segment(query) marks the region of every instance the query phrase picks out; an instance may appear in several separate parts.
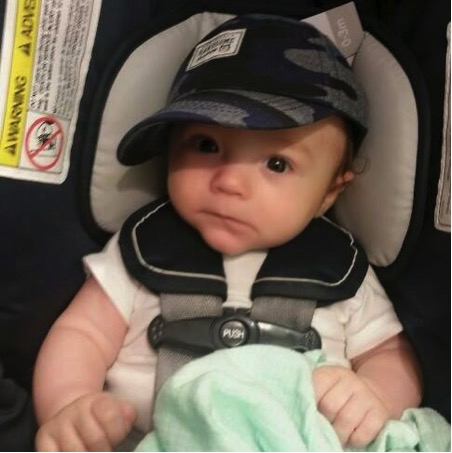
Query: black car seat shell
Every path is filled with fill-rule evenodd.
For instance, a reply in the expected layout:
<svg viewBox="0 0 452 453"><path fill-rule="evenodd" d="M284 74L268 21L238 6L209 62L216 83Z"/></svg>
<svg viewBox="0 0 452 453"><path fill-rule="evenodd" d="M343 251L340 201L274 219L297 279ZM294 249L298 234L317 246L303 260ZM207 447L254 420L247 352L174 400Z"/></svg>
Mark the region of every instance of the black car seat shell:
<svg viewBox="0 0 452 453"><path fill-rule="evenodd" d="M161 193L164 182L161 177L149 178L160 173L162 162L154 161L134 169L125 169L116 162L115 149L123 133L132 125L163 103L177 65L202 34L233 15L252 12L283 14L303 19L347 2L341 1L312 1L302 6L294 0L282 0L273 4L250 0L238 3L230 1L130 1L110 0L102 2L87 74L79 104L67 176L61 184L48 184L0 176L1 205L0 270L2 293L0 304L0 450L31 449L35 426L31 410L30 389L33 364L40 345L51 324L70 301L85 278L81 256L100 250L110 235L117 230L127 215ZM425 376L424 404L433 407L450 420L450 234L435 227L435 214L442 159L447 36L450 7L446 2L406 1L379 2L355 1L366 34L353 66L370 93L372 130L362 152L372 156L372 163L356 185L345 195L335 211L336 219L352 231L364 246L394 304L403 324L419 355ZM0 25L4 20L7 2L0 2ZM387 103L395 94L403 101L389 107ZM379 158L373 158L375 145L379 148ZM404 150L394 157L393 149Z"/></svg>

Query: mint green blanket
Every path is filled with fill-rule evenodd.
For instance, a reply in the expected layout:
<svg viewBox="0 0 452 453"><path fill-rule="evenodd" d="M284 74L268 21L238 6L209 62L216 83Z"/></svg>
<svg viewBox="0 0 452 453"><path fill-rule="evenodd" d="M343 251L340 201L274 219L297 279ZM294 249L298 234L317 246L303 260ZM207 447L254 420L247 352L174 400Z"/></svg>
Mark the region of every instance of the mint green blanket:
<svg viewBox="0 0 452 453"><path fill-rule="evenodd" d="M138 451L344 451L331 425L317 409L311 379L312 370L324 361L321 351L314 351L304 354L273 346L254 345L216 352L189 364L167 381L157 398L155 412L155 431L147 435L137 447ZM390 421L375 440L366 447L366 451L450 451L451 441L450 425L435 411L425 408L406 410L400 421Z"/></svg>

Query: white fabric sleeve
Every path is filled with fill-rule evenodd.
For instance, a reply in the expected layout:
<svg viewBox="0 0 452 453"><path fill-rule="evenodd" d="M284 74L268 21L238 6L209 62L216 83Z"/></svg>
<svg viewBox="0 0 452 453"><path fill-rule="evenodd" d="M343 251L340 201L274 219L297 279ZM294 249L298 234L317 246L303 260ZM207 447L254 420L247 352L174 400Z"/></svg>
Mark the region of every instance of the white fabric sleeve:
<svg viewBox="0 0 452 453"><path fill-rule="evenodd" d="M82 259L87 273L93 276L97 281L129 325L136 297L139 289L142 286L128 274L121 257L118 241L119 233L116 233L110 240L102 252L86 256Z"/></svg>
<svg viewBox="0 0 452 453"><path fill-rule="evenodd" d="M350 300L349 308L350 310L348 321L345 325L346 351L347 358L351 359L365 352L401 332L403 328L387 295L384 289L378 280L373 269L370 267L363 283L354 298Z"/></svg>

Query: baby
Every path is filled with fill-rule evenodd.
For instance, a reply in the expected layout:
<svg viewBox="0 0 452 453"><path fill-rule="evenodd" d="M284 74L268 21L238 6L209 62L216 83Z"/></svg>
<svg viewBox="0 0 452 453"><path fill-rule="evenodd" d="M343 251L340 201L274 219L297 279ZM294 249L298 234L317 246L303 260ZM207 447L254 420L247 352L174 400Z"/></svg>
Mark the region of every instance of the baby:
<svg viewBox="0 0 452 453"><path fill-rule="evenodd" d="M160 153L168 153L167 199L157 201L135 213L101 253L84 259L91 276L51 329L41 349L36 366L34 392L37 416L40 424L35 446L42 451L108 451L122 443L133 428L145 433L152 429L151 415L154 395L157 354L147 341L148 324L162 312L164 320L171 309L163 299L178 299L179 309L203 301L220 309L239 309L252 315L260 296L275 296L282 307L287 299L317 299L320 305L310 313L310 328L319 335L328 363L314 372L313 381L319 409L333 425L342 443L361 447L372 440L387 421L421 402L421 384L417 362L388 298L361 251L345 232L323 216L355 176L351 162L366 131L366 99L348 64L328 38L310 26L291 19L262 15L251 15L234 18L215 29L197 45L183 63L175 79L167 106L132 129L121 142L117 156L126 165L140 164Z"/></svg>

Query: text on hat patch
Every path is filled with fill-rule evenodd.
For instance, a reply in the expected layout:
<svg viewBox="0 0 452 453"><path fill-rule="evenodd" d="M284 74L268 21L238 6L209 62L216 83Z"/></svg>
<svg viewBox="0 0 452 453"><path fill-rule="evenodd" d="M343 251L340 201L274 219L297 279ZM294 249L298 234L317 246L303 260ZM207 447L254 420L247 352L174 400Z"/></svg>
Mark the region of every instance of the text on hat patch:
<svg viewBox="0 0 452 453"><path fill-rule="evenodd" d="M225 31L220 33L207 41L200 44L195 48L192 56L185 70L189 70L213 59L228 57L238 54L246 29L238 29L236 30Z"/></svg>

